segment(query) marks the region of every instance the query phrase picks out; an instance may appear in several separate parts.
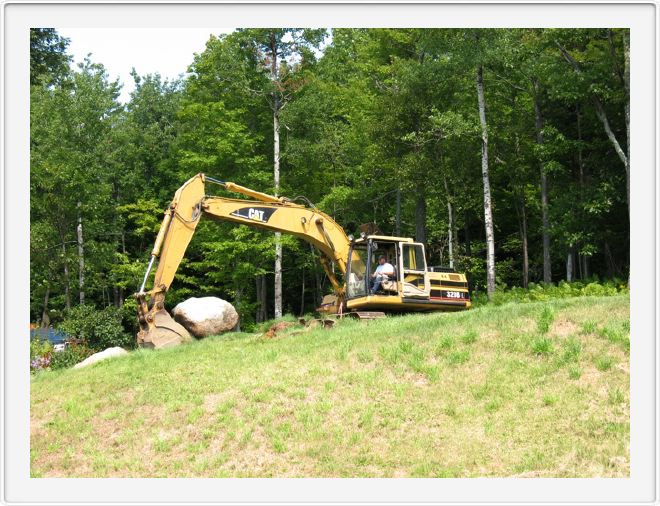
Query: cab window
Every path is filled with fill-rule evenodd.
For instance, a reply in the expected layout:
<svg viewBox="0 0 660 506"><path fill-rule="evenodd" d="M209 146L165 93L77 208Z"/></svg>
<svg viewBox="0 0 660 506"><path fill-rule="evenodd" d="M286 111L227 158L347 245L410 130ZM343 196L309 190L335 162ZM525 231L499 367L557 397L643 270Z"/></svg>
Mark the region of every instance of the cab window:
<svg viewBox="0 0 660 506"><path fill-rule="evenodd" d="M420 244L403 244L403 266L404 270L409 270L424 271L426 267L423 248Z"/></svg>

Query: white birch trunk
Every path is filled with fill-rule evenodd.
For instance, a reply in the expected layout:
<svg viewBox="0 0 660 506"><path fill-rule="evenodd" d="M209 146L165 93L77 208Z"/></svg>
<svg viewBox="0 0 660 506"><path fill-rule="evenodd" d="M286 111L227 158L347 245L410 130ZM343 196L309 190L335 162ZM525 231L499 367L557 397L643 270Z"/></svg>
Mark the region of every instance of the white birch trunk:
<svg viewBox="0 0 660 506"><path fill-rule="evenodd" d="M85 302L84 283L84 259L83 236L83 231L81 215L79 210L78 216L77 235L78 252L79 264L79 302L82 306ZM82 203L78 202L78 207L79 209Z"/></svg>
<svg viewBox="0 0 660 506"><path fill-rule="evenodd" d="M449 263L449 267L453 269L454 267L453 228L453 212L451 199L448 188L446 177L443 176L443 180L447 196L448 220L448 245Z"/></svg>
<svg viewBox="0 0 660 506"><path fill-rule="evenodd" d="M481 126L482 140L482 171L484 195L484 217L487 247L487 293L490 301L495 291L495 266L494 235L491 196L489 177L488 158L488 136L485 107L485 99L483 81L483 68L480 64L477 69L477 85L479 112Z"/></svg>
<svg viewBox="0 0 660 506"><path fill-rule="evenodd" d="M282 254L281 233L276 231L275 236L275 253L276 251L274 278L274 317L279 319L282 315ZM279 119L276 111L274 115L274 183L276 196L279 194L280 179L279 160L279 154L280 150L279 141Z"/></svg>
<svg viewBox="0 0 660 506"><path fill-rule="evenodd" d="M274 317L278 318L282 316L282 254L281 233L275 232L275 256L274 281ZM274 182L275 194L279 196L280 180L280 135L279 112L281 105L277 91L273 91L273 102L274 149ZM278 69L277 46L274 36L271 36L271 77L274 87L277 83L278 77Z"/></svg>

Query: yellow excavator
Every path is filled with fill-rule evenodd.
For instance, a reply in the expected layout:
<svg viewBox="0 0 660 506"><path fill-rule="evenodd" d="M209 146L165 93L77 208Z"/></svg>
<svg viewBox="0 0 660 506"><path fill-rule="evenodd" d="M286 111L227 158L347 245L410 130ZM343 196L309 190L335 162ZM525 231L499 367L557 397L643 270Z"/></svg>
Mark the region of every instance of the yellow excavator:
<svg viewBox="0 0 660 506"><path fill-rule="evenodd" d="M348 235L331 217L319 210L306 200L301 204L287 198L269 195L229 182L217 180L200 173L188 180L178 189L165 213L140 290L137 294L139 329L137 338L139 346L160 348L179 344L192 339L185 328L173 320L165 308L165 297L198 223L203 215L216 219L293 235L305 240L321 252L320 259L334 290L334 295L326 295L319 311L341 315L350 314L367 318L386 312L433 311L456 311L470 308L471 304L465 275L452 270L427 266L424 245L408 238L361 234L358 238ZM394 274L382 283L378 292L371 294L372 274L380 256L385 256L394 268ZM218 184L226 190L247 196L250 200L206 195L205 182ZM156 258L159 259L152 290L145 292L145 287ZM335 276L334 265L341 272L343 282Z"/></svg>

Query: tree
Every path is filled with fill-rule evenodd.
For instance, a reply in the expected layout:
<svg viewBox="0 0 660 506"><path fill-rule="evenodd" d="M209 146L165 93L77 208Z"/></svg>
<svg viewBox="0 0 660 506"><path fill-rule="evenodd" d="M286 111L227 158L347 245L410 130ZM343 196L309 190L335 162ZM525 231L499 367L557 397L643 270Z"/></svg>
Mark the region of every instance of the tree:
<svg viewBox="0 0 660 506"><path fill-rule="evenodd" d="M268 97L273 119L273 185L276 196L280 191L280 112L290 98L290 93L296 88L289 86L292 82L290 78L289 67L291 63L286 59L296 57L303 59L312 57L312 51L323 39L326 30L307 30L291 28L280 29L243 29L238 31L244 43L253 48L256 58L263 66L264 71L268 73L271 85L267 89L259 90ZM281 233L275 232L275 255L274 312L276 318L282 316L282 252Z"/></svg>
<svg viewBox="0 0 660 506"><path fill-rule="evenodd" d="M68 73L71 57L66 54L66 50L69 43L69 40L60 36L54 28L30 28L30 84L33 85L43 84L50 85L60 80Z"/></svg>

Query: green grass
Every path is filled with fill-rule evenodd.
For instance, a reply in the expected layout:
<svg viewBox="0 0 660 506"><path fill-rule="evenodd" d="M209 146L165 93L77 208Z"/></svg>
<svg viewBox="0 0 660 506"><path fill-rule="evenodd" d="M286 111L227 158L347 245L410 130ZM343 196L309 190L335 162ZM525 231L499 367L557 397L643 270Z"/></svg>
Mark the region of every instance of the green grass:
<svg viewBox="0 0 660 506"><path fill-rule="evenodd" d="M47 371L32 376L30 476L47 477L430 477L527 476L552 477L629 476L629 298L625 295L484 306L462 313L394 316L376 322L340 321L332 330L289 328L274 339L265 339L259 334L228 334L161 351L141 350L79 370Z"/></svg>

